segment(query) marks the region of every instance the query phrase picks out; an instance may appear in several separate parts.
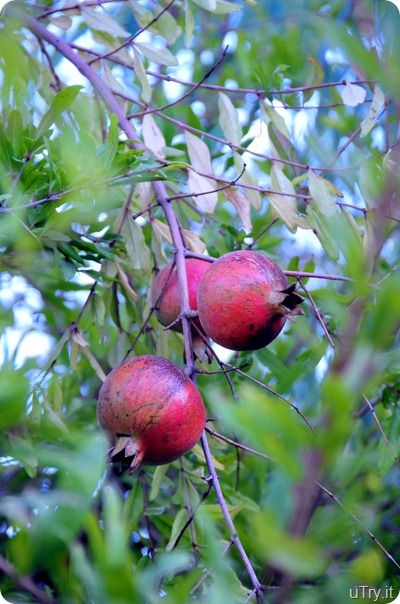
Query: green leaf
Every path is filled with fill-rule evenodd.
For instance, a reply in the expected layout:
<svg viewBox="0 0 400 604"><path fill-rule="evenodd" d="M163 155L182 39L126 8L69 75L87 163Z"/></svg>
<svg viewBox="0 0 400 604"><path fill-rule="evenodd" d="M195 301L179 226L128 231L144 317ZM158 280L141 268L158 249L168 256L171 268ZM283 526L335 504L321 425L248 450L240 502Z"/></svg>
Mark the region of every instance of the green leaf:
<svg viewBox="0 0 400 604"><path fill-rule="evenodd" d="M307 207L307 216L309 224L316 234L321 244L325 250L333 260L338 260L340 255L340 250L337 241L336 234L332 230L332 224L328 216L316 210L311 205Z"/></svg>
<svg viewBox="0 0 400 604"><path fill-rule="evenodd" d="M65 110L69 108L82 88L80 85L75 85L66 88L56 94L48 110L42 118L38 126L35 136L35 141L39 139L61 115Z"/></svg>
<svg viewBox="0 0 400 604"><path fill-rule="evenodd" d="M11 110L8 120L7 135L12 144L13 154L14 157L20 159L23 157L23 122L21 113L17 110Z"/></svg>
<svg viewBox="0 0 400 604"><path fill-rule="evenodd" d="M166 551L170 551L172 550L176 540L186 523L188 519L188 514L187 510L183 508L184 509L180 509L175 518L172 527L170 538L168 543L166 546Z"/></svg>
<svg viewBox="0 0 400 604"><path fill-rule="evenodd" d="M188 0L185 0L184 6L185 8L185 44L187 48L189 48L193 35L195 24L193 13L190 7Z"/></svg>
<svg viewBox="0 0 400 604"><path fill-rule="evenodd" d="M1 408L0 417L0 431L3 432L8 427L18 423L24 418L29 387L27 379L22 370L16 370L9 367L4 362L0 375Z"/></svg>
<svg viewBox="0 0 400 604"><path fill-rule="evenodd" d="M144 237L143 230L134 219L128 219L125 223L122 232L124 242L129 259L129 263L132 268L136 270L144 267L147 257L147 248Z"/></svg>
<svg viewBox="0 0 400 604"><path fill-rule="evenodd" d="M316 87L324 81L325 74L322 66L319 60L315 56L309 55L307 58L308 66L307 73L307 77L304 84L305 87L314 86ZM311 98L315 91L315 90L303 91L303 97L305 103Z"/></svg>
<svg viewBox="0 0 400 604"><path fill-rule="evenodd" d="M169 467L168 463L160 466L157 466L153 476L153 478L149 495L149 501L153 501L156 500L159 492L160 486L165 475Z"/></svg>

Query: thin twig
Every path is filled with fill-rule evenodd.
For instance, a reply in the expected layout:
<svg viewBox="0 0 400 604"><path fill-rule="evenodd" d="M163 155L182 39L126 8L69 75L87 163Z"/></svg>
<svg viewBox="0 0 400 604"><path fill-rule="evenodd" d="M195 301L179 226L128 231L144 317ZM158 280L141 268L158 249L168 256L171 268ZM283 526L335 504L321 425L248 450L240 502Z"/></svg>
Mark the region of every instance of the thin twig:
<svg viewBox="0 0 400 604"><path fill-rule="evenodd" d="M335 346L327 326L316 305L310 293L304 284L301 278L297 278L299 283L309 300L316 316L323 329L324 332L332 348L335 349Z"/></svg>
<svg viewBox="0 0 400 604"><path fill-rule="evenodd" d="M262 388L266 390L286 403L297 412L302 419L315 434L315 429L296 405L281 395L270 387L236 367L236 372L245 377L249 380L255 383ZM234 367L228 363L224 363L224 365L230 367Z"/></svg>
<svg viewBox="0 0 400 604"><path fill-rule="evenodd" d="M400 570L400 565L394 558L390 553L378 539L373 534L360 520L356 515L349 511L343 503L330 491L326 487L320 483L316 481L316 483L323 492L325 493L337 504L361 527L378 546L388 559L395 565L398 570Z"/></svg>
<svg viewBox="0 0 400 604"><path fill-rule="evenodd" d="M396 454L394 450L383 429L373 405L366 396L362 394L363 398L372 414L380 432L393 458L396 464L400 467L400 461Z"/></svg>
<svg viewBox="0 0 400 604"><path fill-rule="evenodd" d="M44 604L54 604L54 599L36 585L30 577L25 575L20 576L14 566L0 554L0 570L9 577L18 587L34 596L38 600Z"/></svg>
<svg viewBox="0 0 400 604"><path fill-rule="evenodd" d="M264 459L272 461L276 461L275 459L269 456L249 447L242 444L223 435L215 431L207 426L206 430L210 435L223 441L224 442L242 450L255 455Z"/></svg>

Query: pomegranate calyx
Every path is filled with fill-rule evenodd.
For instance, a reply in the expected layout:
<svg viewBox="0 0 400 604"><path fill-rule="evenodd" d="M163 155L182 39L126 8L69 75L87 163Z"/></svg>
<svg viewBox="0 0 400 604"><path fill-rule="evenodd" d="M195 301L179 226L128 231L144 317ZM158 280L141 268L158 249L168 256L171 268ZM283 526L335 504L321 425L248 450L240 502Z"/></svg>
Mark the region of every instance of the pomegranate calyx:
<svg viewBox="0 0 400 604"><path fill-rule="evenodd" d="M111 461L121 461L121 471L125 470L129 468L129 474L132 474L139 466L144 456L144 452L140 448L138 441L131 436L121 435L123 436L119 436L113 449L110 454Z"/></svg>
<svg viewBox="0 0 400 604"><path fill-rule="evenodd" d="M294 315L302 315L305 313L297 306L304 302L305 298L298 293L295 289L296 287L295 283L288 284L290 285L279 292L284 295L284 298L280 304L284 308L290 313Z"/></svg>

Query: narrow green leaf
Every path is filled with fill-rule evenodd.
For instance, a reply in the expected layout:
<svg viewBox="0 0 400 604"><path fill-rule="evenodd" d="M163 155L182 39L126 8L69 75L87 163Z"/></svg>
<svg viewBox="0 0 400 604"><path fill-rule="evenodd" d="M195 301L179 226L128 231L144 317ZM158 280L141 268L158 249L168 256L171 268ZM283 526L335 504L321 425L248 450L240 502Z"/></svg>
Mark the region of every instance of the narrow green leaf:
<svg viewBox="0 0 400 604"><path fill-rule="evenodd" d="M309 224L316 234L322 246L333 260L338 260L340 255L340 251L337 243L335 234L331 228L331 223L329 217L315 210L311 205L307 207L307 215Z"/></svg>
<svg viewBox="0 0 400 604"><path fill-rule="evenodd" d="M188 515L187 510L183 508L184 509L180 509L175 518L172 527L170 539L166 547L166 551L170 551L172 550L176 540L186 523L188 519Z"/></svg>
<svg viewBox="0 0 400 604"><path fill-rule="evenodd" d="M184 5L185 9L185 44L187 48L189 48L193 35L195 25L193 13L190 8L188 0L186 0Z"/></svg>
<svg viewBox="0 0 400 604"><path fill-rule="evenodd" d="M65 344L66 344L70 337L70 330L68 327L60 339L52 350L44 365L44 369L47 370L54 364L62 352L64 348Z"/></svg>
<svg viewBox="0 0 400 604"><path fill-rule="evenodd" d="M149 495L149 501L153 501L157 498L159 491L161 483L170 465L166 464L165 465L157 466L155 471L153 477L151 488Z"/></svg>
<svg viewBox="0 0 400 604"><path fill-rule="evenodd" d="M8 120L7 135L12 145L13 152L13 156L18 159L21 159L23 155L23 122L21 113L17 110L11 110Z"/></svg>
<svg viewBox="0 0 400 604"><path fill-rule="evenodd" d="M47 112L45 113L40 122L35 135L35 140L38 140L50 127L67 108L69 108L82 88L80 85L75 85L66 88L56 94Z"/></svg>

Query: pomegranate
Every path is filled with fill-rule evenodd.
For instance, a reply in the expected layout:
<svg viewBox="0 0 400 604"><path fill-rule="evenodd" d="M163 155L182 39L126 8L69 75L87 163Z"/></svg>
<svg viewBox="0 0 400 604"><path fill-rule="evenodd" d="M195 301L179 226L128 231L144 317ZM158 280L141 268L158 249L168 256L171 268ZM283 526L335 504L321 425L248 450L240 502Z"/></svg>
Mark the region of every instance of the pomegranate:
<svg viewBox="0 0 400 604"><path fill-rule="evenodd" d="M237 351L254 350L267 346L280 333L287 319L293 319L295 315L304 314L298 306L305 299L295 292L295 283L289 285L283 272L276 263L260 253L246 250L228 253L216 260L203 275L198 290L198 304L199 316L203 330L215 342L229 349Z"/></svg>
<svg viewBox="0 0 400 604"><path fill-rule="evenodd" d="M155 310L155 314L159 322L165 326L171 326L172 330L182 332L182 323L178 319L180 315L180 297L177 270L171 261L157 275L152 285L151 292L151 305ZM193 258L188 258L185 262L188 286L189 303L191 310L197 311L197 293L199 283L203 275L210 266L209 262ZM208 350L204 341L198 334L196 329L192 327L192 337L193 347L196 355L200 361L211 360L208 356ZM195 318L193 321L197 327L202 331L199 319Z"/></svg>
<svg viewBox="0 0 400 604"><path fill-rule="evenodd" d="M114 461L122 461L123 470L129 467L132 474L139 464L160 465L174 461L191 449L198 441L204 429L206 417L204 403L196 387L179 366L167 359L157 356L145 355L126 360L111 371L100 389L97 406L97 416L100 427L105 432L113 446L111 457Z"/></svg>

